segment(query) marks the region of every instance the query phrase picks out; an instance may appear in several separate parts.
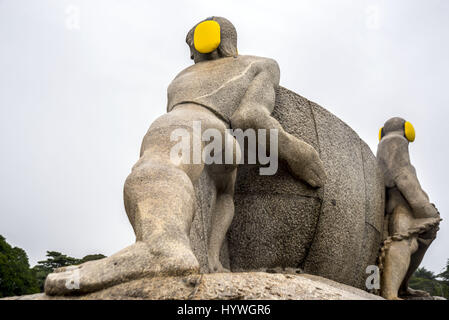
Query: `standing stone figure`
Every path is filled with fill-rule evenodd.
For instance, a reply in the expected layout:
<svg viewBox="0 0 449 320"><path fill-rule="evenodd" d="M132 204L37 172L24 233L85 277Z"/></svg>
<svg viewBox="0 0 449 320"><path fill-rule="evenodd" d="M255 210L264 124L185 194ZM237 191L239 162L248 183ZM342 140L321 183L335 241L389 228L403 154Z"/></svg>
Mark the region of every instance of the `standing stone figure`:
<svg viewBox="0 0 449 320"><path fill-rule="evenodd" d="M408 287L408 281L421 262L427 249L436 236L440 220L439 214L434 205L430 203L427 194L423 191L417 178L415 168L411 165L408 148L410 142L414 142L415 136L414 127L403 119L396 117L387 121L379 134L380 141L377 153L379 164L384 174L386 190L386 225L388 229L388 236L383 245L379 259L379 264L381 272L381 295L387 299L396 299L400 296L417 296L427 294L422 291L414 290Z"/></svg>
<svg viewBox="0 0 449 320"><path fill-rule="evenodd" d="M140 158L125 182L124 195L125 208L136 235L136 243L107 258L57 270L48 276L45 285L46 293L52 295L92 292L119 283L148 276L163 275L182 275L199 272L199 264L190 246L189 235L195 209L194 184L204 170L208 170L215 184L217 195L208 250L209 268L216 272L226 271L219 262L219 252L234 214L233 192L238 160L234 158L232 164L205 164L203 160L199 163L184 161L176 163L171 161L170 152L177 142L172 139L173 131L180 128L187 130L191 136L195 135L194 121L201 121L200 135L209 129L216 129L225 137L228 129L276 129L278 133L279 156L286 161L293 175L305 181L313 187L323 186L326 176L319 155L312 146L287 133L271 115L275 104L275 91L279 84L279 69L275 60L259 57L237 55L237 32L229 20L219 17L212 17L195 25L188 33L186 40L195 64L180 72L168 87L168 100L167 113L156 120L150 127L142 142ZM203 150L206 145L203 141L197 150L190 144L187 157ZM234 139L234 148L240 148L238 141Z"/></svg>

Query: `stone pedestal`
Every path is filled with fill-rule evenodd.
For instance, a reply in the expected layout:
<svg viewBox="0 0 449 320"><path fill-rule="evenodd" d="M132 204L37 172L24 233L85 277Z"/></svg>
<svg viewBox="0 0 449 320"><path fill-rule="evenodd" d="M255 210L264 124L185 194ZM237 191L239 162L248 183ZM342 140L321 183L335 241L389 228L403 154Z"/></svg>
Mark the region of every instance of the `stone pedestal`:
<svg viewBox="0 0 449 320"><path fill-rule="evenodd" d="M227 300L243 299L248 300L332 300L382 300L382 298L365 292L361 290L344 285L319 277L308 275L272 274L258 272L254 273L235 273L195 275L184 277L165 277L147 278L133 281L114 286L100 291L80 296L63 296L53 297L42 294L5 298L9 300L108 300L145 300L159 300L163 299L176 300L208 300L212 299Z"/></svg>

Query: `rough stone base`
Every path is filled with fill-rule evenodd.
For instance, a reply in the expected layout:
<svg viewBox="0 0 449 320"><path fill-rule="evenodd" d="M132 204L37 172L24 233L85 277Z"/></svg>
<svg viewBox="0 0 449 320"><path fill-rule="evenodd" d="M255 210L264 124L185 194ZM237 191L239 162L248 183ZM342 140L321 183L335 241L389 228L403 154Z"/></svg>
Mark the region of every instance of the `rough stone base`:
<svg viewBox="0 0 449 320"><path fill-rule="evenodd" d="M401 297L405 300L447 300L446 298L438 296L430 296L426 297Z"/></svg>
<svg viewBox="0 0 449 320"><path fill-rule="evenodd" d="M359 289L317 276L305 274L288 274L257 272L248 272L246 273L230 273L194 275L182 277L161 277L141 279L119 285L97 292L81 296L51 297L44 294L39 294L7 298L14 300L48 300L61 299L92 300L96 299L107 300L113 299L122 300L135 299L139 300L146 299L150 300L169 299L207 300L211 299L230 300L277 300L281 299L290 300L383 300L382 298Z"/></svg>

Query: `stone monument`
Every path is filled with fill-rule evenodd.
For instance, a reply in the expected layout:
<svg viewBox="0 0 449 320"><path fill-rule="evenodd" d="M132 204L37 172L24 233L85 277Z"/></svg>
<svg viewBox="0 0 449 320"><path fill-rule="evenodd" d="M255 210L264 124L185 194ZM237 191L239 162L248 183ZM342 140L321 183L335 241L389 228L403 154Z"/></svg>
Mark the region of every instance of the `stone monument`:
<svg viewBox="0 0 449 320"><path fill-rule="evenodd" d="M326 178L322 163L316 150L304 141L287 132L271 114L275 105L276 90L279 85L279 67L273 59L238 55L236 30L228 20L220 17L212 17L195 25L188 33L186 40L195 64L179 73L169 86L167 113L156 120L150 127L142 143L140 158L125 182L124 192L125 208L136 235L136 243L107 258L67 268L61 268L47 277L45 287L46 294L55 295L90 292L135 279L158 275L181 275L200 272L200 265L192 250L189 238L196 205L196 194L194 185L198 183L201 189L205 183L200 179L203 174L208 176L207 189L213 191L214 202L209 218L211 223L207 244L207 264L210 272L226 272L220 261L219 256L226 234L234 214L233 196L238 162L240 163L239 152L232 152L229 160L228 152L241 149L239 141L229 134L229 129L248 130L257 130L257 148L267 145L286 162L291 173L314 188L323 186ZM204 140L204 135L231 143L209 150L208 157L202 157L210 147ZM181 156L175 151L178 145L174 143L174 136L181 137ZM270 129L270 139L259 134ZM76 286L66 285L72 282L77 277ZM275 131L275 139L271 139L271 131Z"/></svg>
<svg viewBox="0 0 449 320"><path fill-rule="evenodd" d="M378 148L377 157L385 177L385 184L387 192L386 213L387 238L382 246L379 264L382 272L381 295L387 299L398 299L398 296L429 296L429 294L423 291L414 290L408 287L408 281L420 264L429 246L436 237L440 220L439 213L434 205L430 203L428 195L423 191L417 178L415 168L411 165L409 153L409 143L415 141L415 132L411 123L397 117L387 121L380 131L379 137L380 141Z"/></svg>
<svg viewBox="0 0 449 320"><path fill-rule="evenodd" d="M350 127L322 107L279 85L280 70L273 59L238 54L236 29L226 18L211 17L195 25L188 33L186 39L194 64L179 73L168 87L167 113L153 122L143 140L139 158L124 185L125 209L136 236L136 242L112 256L80 265L57 269L46 278L44 297L40 294L36 299L75 295L79 298L203 299L207 298L234 299L296 299L381 298L359 290L366 289L367 267L376 265L380 254L383 296L389 299L397 298L398 285L406 286L409 277L419 264L426 249L434 238L439 217L418 183L408 159L408 135L401 119L385 123L378 154L380 165L369 148ZM389 219L384 222L386 189L388 197L386 214ZM390 226L387 240L383 232ZM407 254L395 252L403 247ZM420 201L412 200L416 194Z"/></svg>

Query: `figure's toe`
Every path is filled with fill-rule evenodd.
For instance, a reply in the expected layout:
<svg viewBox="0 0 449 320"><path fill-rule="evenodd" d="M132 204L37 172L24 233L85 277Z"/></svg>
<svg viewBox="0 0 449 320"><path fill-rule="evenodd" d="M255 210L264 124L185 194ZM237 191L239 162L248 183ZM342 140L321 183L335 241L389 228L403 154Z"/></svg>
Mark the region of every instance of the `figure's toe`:
<svg viewBox="0 0 449 320"><path fill-rule="evenodd" d="M211 273L231 273L231 271L229 269L225 268L220 264L216 264L218 265L212 266L209 268Z"/></svg>
<svg viewBox="0 0 449 320"><path fill-rule="evenodd" d="M406 290L400 293L400 296L407 297L430 297L430 294L426 291L413 289L411 288L407 288Z"/></svg>
<svg viewBox="0 0 449 320"><path fill-rule="evenodd" d="M76 270L78 269L74 269L70 271L52 273L47 276L44 287L44 290L47 295L65 295L71 293L75 293L80 287L80 283L79 274Z"/></svg>

